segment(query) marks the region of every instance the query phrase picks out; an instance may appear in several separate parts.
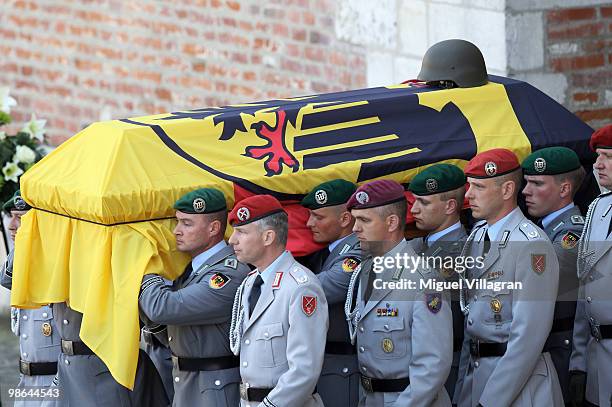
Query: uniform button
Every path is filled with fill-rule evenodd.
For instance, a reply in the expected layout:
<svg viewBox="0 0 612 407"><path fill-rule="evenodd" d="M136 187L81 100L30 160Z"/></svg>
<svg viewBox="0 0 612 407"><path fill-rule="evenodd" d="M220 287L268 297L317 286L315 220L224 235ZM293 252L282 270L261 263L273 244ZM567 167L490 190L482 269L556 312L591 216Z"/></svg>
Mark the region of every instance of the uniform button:
<svg viewBox="0 0 612 407"><path fill-rule="evenodd" d="M42 315L44 319L45 318L49 316L48 315L45 311Z"/></svg>
<svg viewBox="0 0 612 407"><path fill-rule="evenodd" d="M69 321L66 319L64 319L63 322L64 325L68 325Z"/></svg>
<svg viewBox="0 0 612 407"><path fill-rule="evenodd" d="M361 367L361 369L363 372L367 372L365 371L367 370L365 366Z"/></svg>
<svg viewBox="0 0 612 407"><path fill-rule="evenodd" d="M220 386L221 385L221 381L219 380L215 380L214 384L217 386Z"/></svg>
<svg viewBox="0 0 612 407"><path fill-rule="evenodd" d="M248 339L246 339L245 342L246 345L249 345L250 344L250 340Z"/></svg>
<svg viewBox="0 0 612 407"><path fill-rule="evenodd" d="M70 361L67 359L65 359L64 362L67 366L68 365L70 364Z"/></svg>
<svg viewBox="0 0 612 407"><path fill-rule="evenodd" d="M342 373L348 373L348 371L349 369L345 367L342 369Z"/></svg>
<svg viewBox="0 0 612 407"><path fill-rule="evenodd" d="M23 315L22 318L23 320L27 320L28 318L28 316L27 315Z"/></svg>
<svg viewBox="0 0 612 407"><path fill-rule="evenodd" d="M269 335L268 331L267 333L266 331L264 334L265 337L268 337Z"/></svg>
<svg viewBox="0 0 612 407"><path fill-rule="evenodd" d="M468 319L468 323L469 325L473 325L473 320L472 319Z"/></svg>
<svg viewBox="0 0 612 407"><path fill-rule="evenodd" d="M360 326L359 328L360 332L362 332L363 334L364 330L363 326Z"/></svg>
<svg viewBox="0 0 612 407"><path fill-rule="evenodd" d="M586 297L586 301L589 303L591 303L592 299L590 296L588 297Z"/></svg>
<svg viewBox="0 0 612 407"><path fill-rule="evenodd" d="M28 354L25 352L23 353L22 354L23 358L27 358Z"/></svg>
<svg viewBox="0 0 612 407"><path fill-rule="evenodd" d="M174 380L177 384L180 380L180 378L179 377L175 377Z"/></svg>
<svg viewBox="0 0 612 407"><path fill-rule="evenodd" d="M172 342L173 338L171 336L168 338L170 342L171 340Z"/></svg>
<svg viewBox="0 0 612 407"><path fill-rule="evenodd" d="M594 276L592 275L590 275L589 278L591 281L594 280Z"/></svg>
<svg viewBox="0 0 612 407"><path fill-rule="evenodd" d="M474 363L475 368L478 368L479 367L479 363L480 362L476 361Z"/></svg>
<svg viewBox="0 0 612 407"><path fill-rule="evenodd" d="M592 317L590 317L589 320L591 323L594 323L594 318Z"/></svg>
<svg viewBox="0 0 612 407"><path fill-rule="evenodd" d="M365 349L362 345L359 349L359 351L363 353L364 351L365 353Z"/></svg>
<svg viewBox="0 0 612 407"><path fill-rule="evenodd" d="M387 324L385 324L384 327L387 331L389 329L389 325Z"/></svg>
<svg viewBox="0 0 612 407"><path fill-rule="evenodd" d="M565 345L569 345L570 343L571 342L567 339L565 339L564 342Z"/></svg>
<svg viewBox="0 0 612 407"><path fill-rule="evenodd" d="M28 335L27 334L23 334L21 335L22 339L27 339Z"/></svg>
<svg viewBox="0 0 612 407"><path fill-rule="evenodd" d="M244 367L247 367L248 365L248 361L247 363L246 361L242 363L243 368Z"/></svg>

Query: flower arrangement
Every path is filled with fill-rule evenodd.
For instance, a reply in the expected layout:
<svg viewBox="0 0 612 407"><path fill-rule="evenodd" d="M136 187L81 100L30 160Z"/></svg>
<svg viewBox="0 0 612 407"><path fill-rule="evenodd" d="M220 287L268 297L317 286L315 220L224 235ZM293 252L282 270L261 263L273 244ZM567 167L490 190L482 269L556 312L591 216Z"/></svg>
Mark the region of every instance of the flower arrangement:
<svg viewBox="0 0 612 407"><path fill-rule="evenodd" d="M20 176L44 156L44 151L41 147L44 137L44 128L47 120L37 119L33 113L30 121L24 125L22 129L15 134L11 135L2 130L2 127L12 122L10 114L11 108L17 105L16 100L10 96L8 87L0 87L0 168L1 172L0 179L0 202L5 202L12 197L14 193L19 187L19 180Z"/></svg>

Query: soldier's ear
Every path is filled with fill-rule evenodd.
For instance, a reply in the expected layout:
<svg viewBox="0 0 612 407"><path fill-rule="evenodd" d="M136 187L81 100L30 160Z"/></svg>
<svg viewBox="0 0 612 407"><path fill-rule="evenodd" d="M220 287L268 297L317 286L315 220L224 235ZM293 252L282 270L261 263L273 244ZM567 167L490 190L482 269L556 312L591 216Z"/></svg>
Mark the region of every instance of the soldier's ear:
<svg viewBox="0 0 612 407"><path fill-rule="evenodd" d="M347 211L342 211L340 215L340 226L343 228L350 226L353 220L352 215Z"/></svg>
<svg viewBox="0 0 612 407"><path fill-rule="evenodd" d="M393 232L397 231L400 227L401 223L398 216L396 214L392 214L388 216L387 215L386 221L388 229L388 232Z"/></svg>
<svg viewBox="0 0 612 407"><path fill-rule="evenodd" d="M456 199L453 198L449 199L445 202L445 214L448 215L453 215L457 212L458 212L457 208L458 204Z"/></svg>
<svg viewBox="0 0 612 407"><path fill-rule="evenodd" d="M273 244L275 242L276 238L276 232L271 229L267 229L269 230L265 230L262 234L262 241L264 245L265 246L269 246Z"/></svg>
<svg viewBox="0 0 612 407"><path fill-rule="evenodd" d="M562 199L571 196L572 189L572 185L569 181L565 181L560 184L559 194Z"/></svg>

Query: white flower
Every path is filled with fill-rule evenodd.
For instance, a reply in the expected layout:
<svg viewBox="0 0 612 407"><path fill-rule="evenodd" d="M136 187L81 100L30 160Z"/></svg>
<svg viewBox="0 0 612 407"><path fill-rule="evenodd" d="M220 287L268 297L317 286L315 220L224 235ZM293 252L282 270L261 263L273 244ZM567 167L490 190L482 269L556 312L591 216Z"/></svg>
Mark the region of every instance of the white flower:
<svg viewBox="0 0 612 407"><path fill-rule="evenodd" d="M7 87L0 87L0 111L2 111L8 114L9 114L12 106L16 106L17 104L16 100L9 95L9 88Z"/></svg>
<svg viewBox="0 0 612 407"><path fill-rule="evenodd" d="M9 162L3 167L2 171L4 175L4 179L7 181L12 181L16 183L18 182L18 178L22 173L23 175L23 170L19 167L17 163L13 162Z"/></svg>
<svg viewBox="0 0 612 407"><path fill-rule="evenodd" d="M36 157L35 153L32 149L25 145L19 145L16 147L16 151L13 157L13 161L17 163L22 163L29 164L34 162Z"/></svg>
<svg viewBox="0 0 612 407"><path fill-rule="evenodd" d="M35 114L32 114L29 122L25 124L21 131L26 133L30 135L30 138L36 138L42 143L44 139L44 128L47 121L43 119L37 120Z"/></svg>
<svg viewBox="0 0 612 407"><path fill-rule="evenodd" d="M6 137L6 133L4 131L0 131L0 141L3 141Z"/></svg>

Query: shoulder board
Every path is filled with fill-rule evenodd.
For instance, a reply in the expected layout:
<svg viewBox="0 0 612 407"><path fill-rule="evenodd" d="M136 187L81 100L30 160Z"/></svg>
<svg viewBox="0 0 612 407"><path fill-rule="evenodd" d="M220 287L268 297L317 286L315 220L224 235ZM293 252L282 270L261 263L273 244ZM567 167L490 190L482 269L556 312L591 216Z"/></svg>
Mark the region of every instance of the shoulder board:
<svg viewBox="0 0 612 407"><path fill-rule="evenodd" d="M234 258L226 258L224 264L224 266L229 267L235 269L237 269L238 264L238 260Z"/></svg>
<svg viewBox="0 0 612 407"><path fill-rule="evenodd" d="M573 215L572 217L571 215L571 220L572 224L577 225L584 225L584 217L580 215Z"/></svg>
<svg viewBox="0 0 612 407"><path fill-rule="evenodd" d="M526 236L528 240L531 240L536 239L540 237L540 233L536 230L535 226L529 222L522 222L519 227L520 231Z"/></svg>
<svg viewBox="0 0 612 407"><path fill-rule="evenodd" d="M298 284L304 284L308 282L309 278L305 271L298 267L293 267L289 273L294 279Z"/></svg>

